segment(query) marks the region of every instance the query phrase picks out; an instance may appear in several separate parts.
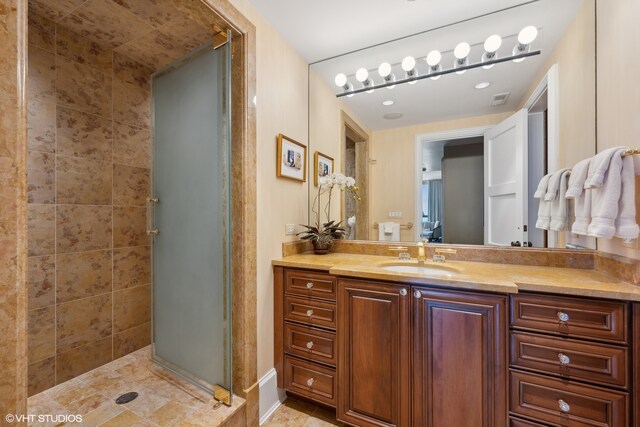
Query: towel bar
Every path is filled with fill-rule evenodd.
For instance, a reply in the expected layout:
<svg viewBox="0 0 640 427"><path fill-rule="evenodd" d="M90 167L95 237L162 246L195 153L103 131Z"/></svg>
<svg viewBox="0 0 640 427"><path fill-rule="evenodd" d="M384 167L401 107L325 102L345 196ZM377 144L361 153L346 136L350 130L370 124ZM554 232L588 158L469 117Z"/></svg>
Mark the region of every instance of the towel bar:
<svg viewBox="0 0 640 427"><path fill-rule="evenodd" d="M628 149L623 152L622 151L621 157L624 157L634 155L640 155L640 149ZM567 175L571 175L571 171L568 171Z"/></svg>
<svg viewBox="0 0 640 427"><path fill-rule="evenodd" d="M403 229L412 229L413 227L413 223L409 222L405 224L400 224L400 228ZM379 228L379 224L378 222L374 222L373 227L374 229L378 229Z"/></svg>

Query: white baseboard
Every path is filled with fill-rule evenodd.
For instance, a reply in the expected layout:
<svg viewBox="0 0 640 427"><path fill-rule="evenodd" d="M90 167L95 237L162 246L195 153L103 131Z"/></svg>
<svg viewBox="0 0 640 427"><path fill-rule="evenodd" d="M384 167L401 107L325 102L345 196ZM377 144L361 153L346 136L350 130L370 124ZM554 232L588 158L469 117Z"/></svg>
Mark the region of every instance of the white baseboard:
<svg viewBox="0 0 640 427"><path fill-rule="evenodd" d="M261 425L269 418L286 398L285 391L277 388L277 374L275 368L273 368L265 374L259 381L259 413L260 417L259 421Z"/></svg>

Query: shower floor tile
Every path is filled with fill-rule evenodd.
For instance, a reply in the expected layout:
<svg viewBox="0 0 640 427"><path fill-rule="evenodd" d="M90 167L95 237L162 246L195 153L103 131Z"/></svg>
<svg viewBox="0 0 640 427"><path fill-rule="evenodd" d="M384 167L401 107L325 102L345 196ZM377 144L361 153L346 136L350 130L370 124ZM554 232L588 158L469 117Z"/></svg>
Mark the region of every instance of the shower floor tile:
<svg viewBox="0 0 640 427"><path fill-rule="evenodd" d="M213 409L213 400L210 394L154 364L151 360L151 347L149 346L137 351L29 398L28 403L28 415L82 415L82 423L69 423L63 425L76 426L115 426L119 427L134 426L215 426L220 424L244 404L244 399L234 396L232 407L221 406L217 409ZM117 397L131 391L139 392L139 396L131 402L119 405L114 402ZM34 421L29 423L30 426L52 426L61 424L39 422L35 416Z"/></svg>

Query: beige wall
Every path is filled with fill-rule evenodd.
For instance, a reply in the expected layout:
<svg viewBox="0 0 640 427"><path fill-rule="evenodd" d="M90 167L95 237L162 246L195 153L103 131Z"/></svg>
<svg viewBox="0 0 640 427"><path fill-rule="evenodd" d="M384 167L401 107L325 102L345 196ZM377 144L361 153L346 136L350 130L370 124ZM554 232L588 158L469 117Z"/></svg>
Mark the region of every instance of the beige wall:
<svg viewBox="0 0 640 427"><path fill-rule="evenodd" d="M282 133L306 145L308 133L308 87L307 74L308 66L302 58L255 9L247 0L231 0L232 4L256 26L257 58L256 70L257 80L257 227L257 271L258 379L273 368L273 280L271 260L281 256L281 242L295 240L296 236L285 236L285 223L299 224L307 222L307 211L308 197L306 184L275 177L277 133ZM313 177L308 170L308 179Z"/></svg>
<svg viewBox="0 0 640 427"><path fill-rule="evenodd" d="M597 80L598 108L598 124L597 131L598 151L617 146L626 146L640 149L640 84L638 80L640 65L640 46L637 42L640 38L640 27L637 21L640 14L640 2L636 0L599 0L597 4L597 21L598 25L597 40L598 69ZM602 251L640 259L640 251L636 240L633 247L625 246L620 239L606 240L598 239L598 249ZM640 214L640 179L636 178L636 209Z"/></svg>
<svg viewBox="0 0 640 427"><path fill-rule="evenodd" d="M383 222L388 220L388 211L402 211L403 218L392 220L403 223L415 222L415 181L416 135L493 125L508 117L513 113L504 113L437 122L372 132L370 158L374 161L370 169L370 222ZM415 225L413 230L401 230L401 241L415 241ZM372 228L370 237L373 241L378 239L378 232Z"/></svg>
<svg viewBox="0 0 640 427"><path fill-rule="evenodd" d="M594 0L587 0L584 5L568 28L547 62L533 82L529 92L522 100L520 108L522 108L534 90L553 64L558 64L559 101L559 168L571 167L581 160L595 154L595 77L596 73L595 64L595 23Z"/></svg>

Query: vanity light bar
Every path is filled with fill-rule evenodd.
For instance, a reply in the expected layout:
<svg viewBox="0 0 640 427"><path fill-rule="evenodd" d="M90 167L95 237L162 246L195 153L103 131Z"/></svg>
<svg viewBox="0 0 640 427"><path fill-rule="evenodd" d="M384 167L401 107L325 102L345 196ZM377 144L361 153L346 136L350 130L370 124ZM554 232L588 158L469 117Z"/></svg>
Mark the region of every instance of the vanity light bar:
<svg viewBox="0 0 640 427"><path fill-rule="evenodd" d="M376 89L385 88L389 86L415 82L422 79L431 78L454 73L460 73L464 71L481 67L485 67L500 63L518 60L522 60L528 57L536 56L541 54L540 50L527 52L507 57L503 57L495 59L457 67L444 70L402 79L362 88L354 89L337 94L336 97L352 96L359 93L366 92L370 92Z"/></svg>

